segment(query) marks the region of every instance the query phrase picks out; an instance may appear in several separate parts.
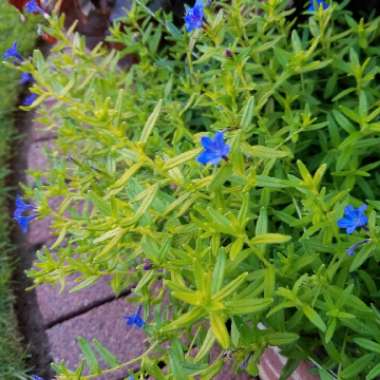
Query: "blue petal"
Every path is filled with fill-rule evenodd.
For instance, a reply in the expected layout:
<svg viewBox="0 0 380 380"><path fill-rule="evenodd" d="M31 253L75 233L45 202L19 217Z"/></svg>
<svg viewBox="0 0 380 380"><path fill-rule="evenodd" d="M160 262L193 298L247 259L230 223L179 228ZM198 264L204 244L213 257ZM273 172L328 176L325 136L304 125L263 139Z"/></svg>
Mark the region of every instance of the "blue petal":
<svg viewBox="0 0 380 380"><path fill-rule="evenodd" d="M361 215L358 219L358 226L363 226L367 225L368 221L368 217L365 215Z"/></svg>
<svg viewBox="0 0 380 380"><path fill-rule="evenodd" d="M197 157L197 161L202 164L206 164L210 163L215 165L219 163L221 161L222 157L218 154L214 152L210 151L204 151Z"/></svg>
<svg viewBox="0 0 380 380"><path fill-rule="evenodd" d="M204 149L208 150L212 150L213 148L213 143L212 139L206 136L202 136L204 137L201 137L201 145L202 145Z"/></svg>
<svg viewBox="0 0 380 380"><path fill-rule="evenodd" d="M353 224L351 219L346 218L342 218L337 221L337 223L338 227L343 228L347 228L351 226L353 225L351 224Z"/></svg>
<svg viewBox="0 0 380 380"><path fill-rule="evenodd" d="M16 205L16 209L26 210L32 206L28 204L21 198L23 197L17 195L15 203Z"/></svg>
<svg viewBox="0 0 380 380"><path fill-rule="evenodd" d="M37 95L33 93L33 94L28 95L24 100L22 103L22 105L27 106L31 106L37 98Z"/></svg>
<svg viewBox="0 0 380 380"><path fill-rule="evenodd" d="M33 81L33 76L29 73L22 73L21 76L20 82L18 82L22 85L24 85Z"/></svg>
<svg viewBox="0 0 380 380"><path fill-rule="evenodd" d="M222 157L227 157L230 151L230 145L226 144L225 144L222 151L221 152Z"/></svg>
<svg viewBox="0 0 380 380"><path fill-rule="evenodd" d="M145 325L145 321L138 315L135 315L135 319L134 324L137 326L135 327L141 328Z"/></svg>
<svg viewBox="0 0 380 380"><path fill-rule="evenodd" d="M346 216L352 218L354 218L356 216L356 212L355 208L351 205L347 205L344 210L345 217Z"/></svg>
<svg viewBox="0 0 380 380"><path fill-rule="evenodd" d="M214 141L215 147L220 150L222 150L223 149L225 145L224 140L224 133L222 132L218 132L215 134Z"/></svg>

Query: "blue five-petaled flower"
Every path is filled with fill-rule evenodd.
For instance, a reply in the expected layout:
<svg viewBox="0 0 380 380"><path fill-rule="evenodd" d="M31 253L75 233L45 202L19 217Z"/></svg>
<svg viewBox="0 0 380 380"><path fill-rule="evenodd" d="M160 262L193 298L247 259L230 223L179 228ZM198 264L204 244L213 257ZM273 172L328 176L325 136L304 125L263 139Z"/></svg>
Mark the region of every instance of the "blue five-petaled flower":
<svg viewBox="0 0 380 380"><path fill-rule="evenodd" d="M25 72L21 74L20 82L20 85L25 85L29 83L32 83L34 80L33 76L29 73Z"/></svg>
<svg viewBox="0 0 380 380"><path fill-rule="evenodd" d="M230 146L224 142L224 132L217 132L213 139L205 136L201 138L201 144L205 150L197 157L197 161L202 164L206 164L211 163L209 164L217 165L222 159L226 160L230 150Z"/></svg>
<svg viewBox="0 0 380 380"><path fill-rule="evenodd" d="M311 12L312 12L316 11L315 4L316 3L318 7L318 9L321 5L325 11L329 6L326 2L327 1L321 0L310 0L310 4L311 3L307 10Z"/></svg>
<svg viewBox="0 0 380 380"><path fill-rule="evenodd" d="M44 12L42 8L37 4L36 0L31 0L26 3L24 8L27 13L32 14L41 13L39 14L44 14Z"/></svg>
<svg viewBox="0 0 380 380"><path fill-rule="evenodd" d="M13 58L14 59L17 61L21 61L24 59L18 51L17 43L15 42L14 42L11 47L6 50L3 55L3 59L6 60Z"/></svg>
<svg viewBox="0 0 380 380"><path fill-rule="evenodd" d="M25 97L25 98L22 103L23 106L31 106L37 98L38 96L35 94L33 93L29 95Z"/></svg>
<svg viewBox="0 0 380 380"><path fill-rule="evenodd" d="M368 222L368 218L365 214L365 210L367 209L368 205L362 205L358 208L355 208L351 205L345 206L344 215L341 219L339 219L337 223L338 227L345 229L347 234L351 234L357 229L366 226Z"/></svg>
<svg viewBox="0 0 380 380"><path fill-rule="evenodd" d="M144 319L140 316L142 310L142 306L139 306L139 307L135 313L131 315L127 315L123 317L123 318L127 324L127 326L131 326L129 327L135 326L138 328L143 328L145 324L145 323Z"/></svg>
<svg viewBox="0 0 380 380"><path fill-rule="evenodd" d="M189 32L201 28L203 24L204 12L204 5L203 0L197 0L192 8L188 7L186 7L185 19L185 23L186 29Z"/></svg>
<svg viewBox="0 0 380 380"><path fill-rule="evenodd" d="M16 207L14 212L13 217L18 223L23 233L27 233L28 232L29 224L32 220L36 218L36 210L34 206L25 202L21 197L22 196L17 196L16 199Z"/></svg>

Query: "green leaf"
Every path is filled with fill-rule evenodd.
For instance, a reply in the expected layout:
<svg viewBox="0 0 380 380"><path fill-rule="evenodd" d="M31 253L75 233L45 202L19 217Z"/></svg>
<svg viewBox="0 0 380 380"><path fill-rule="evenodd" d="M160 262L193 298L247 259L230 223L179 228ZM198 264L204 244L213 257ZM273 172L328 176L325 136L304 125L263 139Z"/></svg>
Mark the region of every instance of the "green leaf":
<svg viewBox="0 0 380 380"><path fill-rule="evenodd" d="M136 223L146 212L152 203L157 193L159 188L159 184L157 184L150 186L145 192L145 196L130 223Z"/></svg>
<svg viewBox="0 0 380 380"><path fill-rule="evenodd" d="M188 312L184 314L183 314L177 319L173 321L166 326L162 328L162 332L167 332L171 331L187 326L189 326L203 316L204 316L204 312L201 308L197 307L195 307Z"/></svg>
<svg viewBox="0 0 380 380"><path fill-rule="evenodd" d="M272 332L274 333L269 333L265 334L265 341L270 345L274 346L285 345L293 343L299 339L299 335L295 333L285 332Z"/></svg>
<svg viewBox="0 0 380 380"><path fill-rule="evenodd" d="M245 238L243 237L239 237L235 239L235 240L232 244L230 250L230 259L233 261L237 258L239 254L242 250L245 240Z"/></svg>
<svg viewBox="0 0 380 380"><path fill-rule="evenodd" d="M291 238L291 236L279 234L277 233L267 233L265 234L261 234L256 236L252 239L250 240L251 244L282 244L288 242Z"/></svg>
<svg viewBox="0 0 380 380"><path fill-rule="evenodd" d="M194 359L194 363L195 362L202 360L210 351L213 346L215 341L215 337L211 329L209 329L203 342L197 353L197 354Z"/></svg>
<svg viewBox="0 0 380 380"><path fill-rule="evenodd" d="M241 274L236 278L227 284L227 285L214 295L213 299L216 301L220 301L227 297L238 289L243 283L248 275L248 272L244 272Z"/></svg>
<svg viewBox="0 0 380 380"><path fill-rule="evenodd" d="M233 228L231 223L229 219L218 211L210 207L207 208L207 213L211 222L211 226L218 232L227 233L225 234L235 235L237 231Z"/></svg>
<svg viewBox="0 0 380 380"><path fill-rule="evenodd" d="M188 161L194 159L201 151L200 147L195 149L191 150L181 154L173 158L168 159L165 163L163 167L164 170L169 170L174 168Z"/></svg>
<svg viewBox="0 0 380 380"><path fill-rule="evenodd" d="M78 343L90 372L90 374L99 374L101 370L95 354L88 341L82 337L78 337L77 339Z"/></svg>
<svg viewBox="0 0 380 380"><path fill-rule="evenodd" d="M291 185L290 181L278 178L261 175L257 175L256 178L256 183L258 187L261 187L273 189L279 189L291 187Z"/></svg>
<svg viewBox="0 0 380 380"><path fill-rule="evenodd" d="M380 376L380 363L378 364L370 370L365 379L366 380L372 380Z"/></svg>
<svg viewBox="0 0 380 380"><path fill-rule="evenodd" d="M242 150L246 153L253 156L254 157L266 159L281 158L288 157L289 153L284 151L280 151L272 148L264 147L266 146L256 145L252 146L247 144L244 144Z"/></svg>
<svg viewBox="0 0 380 380"><path fill-rule="evenodd" d="M351 379L355 380L358 379L357 375L363 372L368 373L367 368L370 364L374 357L374 354L366 354L355 360L341 372L341 377L344 379Z"/></svg>
<svg viewBox="0 0 380 380"><path fill-rule="evenodd" d="M256 313L265 309L269 307L273 302L272 298L247 298L243 299L239 299L232 301L225 302L225 306L231 315L245 314Z"/></svg>
<svg viewBox="0 0 380 380"><path fill-rule="evenodd" d="M361 347L369 351L375 352L379 354L380 354L380 344L372 341L368 339L364 338L354 338L353 341Z"/></svg>
<svg viewBox="0 0 380 380"><path fill-rule="evenodd" d="M183 353L180 342L172 342L171 347L169 353L169 359L170 367L173 373L174 378L179 379L187 379L188 377L182 365L183 361Z"/></svg>
<svg viewBox="0 0 380 380"><path fill-rule="evenodd" d="M302 308L303 311L306 317L319 329L323 332L327 331L326 330L326 326L324 322L320 316L313 308L308 305L304 305Z"/></svg>
<svg viewBox="0 0 380 380"><path fill-rule="evenodd" d="M276 282L276 273L275 268L271 265L265 269L264 274L264 296L270 298L273 296L275 288Z"/></svg>
<svg viewBox="0 0 380 380"><path fill-rule="evenodd" d="M131 177L141 168L142 164L141 162L133 165L125 171L123 175L114 183L110 186L108 191L106 193L105 199L109 199L113 197L120 192Z"/></svg>
<svg viewBox="0 0 380 380"><path fill-rule="evenodd" d="M333 378L324 368L319 368L319 372L320 380L334 380L334 376Z"/></svg>
<svg viewBox="0 0 380 380"><path fill-rule="evenodd" d="M210 313L210 321L211 329L216 339L219 343L223 349L227 349L229 346L230 342L230 338L223 318L220 314L216 313Z"/></svg>
<svg viewBox="0 0 380 380"><path fill-rule="evenodd" d="M225 269L226 261L226 255L224 250L223 248L219 250L218 255L214 269L212 277L211 292L213 294L219 291L223 283Z"/></svg>
<svg viewBox="0 0 380 380"><path fill-rule="evenodd" d="M373 251L375 247L372 243L368 243L362 247L358 252L356 252L353 260L350 267L350 272L352 272L359 268L370 256Z"/></svg>
<svg viewBox="0 0 380 380"><path fill-rule="evenodd" d="M144 127L140 138L140 142L145 143L147 142L150 135L158 119L159 115L161 111L162 103L162 98L156 105L153 111L149 117Z"/></svg>
<svg viewBox="0 0 380 380"><path fill-rule="evenodd" d="M288 359L284 367L282 368L280 376L278 380L289 380L291 377L292 373L296 370L299 365L300 361L299 359Z"/></svg>
<svg viewBox="0 0 380 380"><path fill-rule="evenodd" d="M240 124L240 128L244 130L244 129L248 129L249 125L250 126L253 115L254 110L255 100L253 96L251 96L248 100L244 107Z"/></svg>
<svg viewBox="0 0 380 380"><path fill-rule="evenodd" d="M95 348L98 352L104 361L109 367L110 368L117 367L120 363L116 356L115 356L105 347L96 339L93 339L92 342Z"/></svg>

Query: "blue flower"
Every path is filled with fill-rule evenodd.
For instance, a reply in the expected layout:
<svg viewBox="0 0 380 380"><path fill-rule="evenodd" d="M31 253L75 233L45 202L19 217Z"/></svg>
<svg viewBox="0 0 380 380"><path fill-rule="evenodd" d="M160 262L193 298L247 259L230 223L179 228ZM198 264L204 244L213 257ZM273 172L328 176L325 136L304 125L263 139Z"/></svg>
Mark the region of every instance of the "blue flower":
<svg viewBox="0 0 380 380"><path fill-rule="evenodd" d="M194 4L193 8L187 7L186 6L185 21L186 30L189 32L193 31L193 30L201 28L203 24L204 12L204 7L203 0L196 0L195 4Z"/></svg>
<svg viewBox="0 0 380 380"><path fill-rule="evenodd" d="M197 157L197 161L202 164L210 163L211 164L216 165L223 159L227 159L230 150L230 146L224 142L224 132L216 132L214 139L207 137L201 137L201 144L205 150Z"/></svg>
<svg viewBox="0 0 380 380"><path fill-rule="evenodd" d="M138 328L143 328L145 324L145 323L144 319L140 316L142 309L141 305L137 310L135 314L129 316L127 315L123 317L124 320L127 324L127 326L135 326Z"/></svg>
<svg viewBox="0 0 380 380"><path fill-rule="evenodd" d="M15 41L12 46L4 52L3 57L4 60L7 60L13 58L17 61L22 61L23 59L21 55L18 51L17 43Z"/></svg>
<svg viewBox="0 0 380 380"><path fill-rule="evenodd" d="M34 81L34 80L33 76L29 73L25 73L25 72L21 74L20 82L19 80L20 85L25 85Z"/></svg>
<svg viewBox="0 0 380 380"><path fill-rule="evenodd" d="M17 195L15 204L16 206L15 210L13 214L13 218L17 221L23 233L27 233L28 232L29 224L32 220L36 218L35 207L32 205L25 202L21 197L22 196L18 196Z"/></svg>
<svg viewBox="0 0 380 380"><path fill-rule="evenodd" d="M343 218L339 219L337 223L338 227L346 229L346 234L351 234L358 228L366 226L368 222L368 218L365 214L365 210L367 209L367 205L362 205L356 209L351 205L345 206L344 214Z"/></svg>
<svg viewBox="0 0 380 380"><path fill-rule="evenodd" d="M364 239L354 244L346 250L347 255L350 256L354 256L355 253L357 249L358 249L363 245L369 242L371 240L369 239Z"/></svg>
<svg viewBox="0 0 380 380"><path fill-rule="evenodd" d="M31 378L33 380L45 380L41 377L36 375L32 375Z"/></svg>
<svg viewBox="0 0 380 380"><path fill-rule="evenodd" d="M325 10L330 6L325 2L327 1L321 0L310 0L310 6L306 9L311 12L315 12L316 10L316 9L314 4L316 3L318 7L319 8L322 4L323 9Z"/></svg>
<svg viewBox="0 0 380 380"><path fill-rule="evenodd" d="M135 380L134 376L132 375L131 374L128 378L128 380Z"/></svg>
<svg viewBox="0 0 380 380"><path fill-rule="evenodd" d="M25 97L25 98L22 103L23 106L31 106L37 98L38 96L35 94L33 93L29 95Z"/></svg>
<svg viewBox="0 0 380 380"><path fill-rule="evenodd" d="M30 0L25 4L24 8L26 12L27 13L32 14L41 13L39 14L43 14L45 13L43 9L37 4L36 0Z"/></svg>

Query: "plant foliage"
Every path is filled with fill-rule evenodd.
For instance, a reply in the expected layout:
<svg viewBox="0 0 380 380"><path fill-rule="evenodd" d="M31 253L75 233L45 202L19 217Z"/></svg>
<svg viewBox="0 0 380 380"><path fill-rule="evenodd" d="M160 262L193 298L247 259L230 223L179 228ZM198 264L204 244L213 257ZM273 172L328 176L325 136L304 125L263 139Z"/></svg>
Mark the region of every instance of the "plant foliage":
<svg viewBox="0 0 380 380"><path fill-rule="evenodd" d="M324 379L375 379L380 373L379 261L380 159L380 108L379 65L380 18L355 21L345 7L349 1L330 2L328 8L305 13L304 21L295 20L285 0L212 1L206 9L204 26L190 33L173 25L170 14L152 13L143 2L136 2L125 19L111 29L110 41L126 46L118 53L98 47L89 52L77 34L62 32L63 19L51 18L48 32L59 40L48 61L36 50L32 61L24 66L37 80L32 90L39 96L36 105L49 98L56 101L45 118L48 125L57 128L57 154L51 153L51 169L34 175L36 184L26 192L39 206L40 217L50 215L59 236L52 249L41 249L35 269L30 272L36 283L62 282L71 274L79 274L78 290L105 276L112 276L111 285L116 293L135 283L134 300L144 305L149 352L138 359L142 374L149 374L156 379L213 379L225 363L225 352L232 354L237 370L257 375L260 356L269 345L279 346L289 360L283 374L290 373L300 360L310 359L317 364ZM203 165L196 160L201 151L200 137L211 136L222 130L231 152L219 165ZM97 363L99 353L112 371L130 363L121 364L107 351L81 339L87 363L76 371L77 378L94 378L102 371ZM368 226L348 235L336 225L348 203L357 207L367 203ZM124 72L117 63L123 54L138 56L138 62ZM55 367L62 379L74 375L61 364ZM47 202L60 196L60 208L51 209ZM353 256L345 251L362 240ZM83 375L85 366L93 375Z"/></svg>

